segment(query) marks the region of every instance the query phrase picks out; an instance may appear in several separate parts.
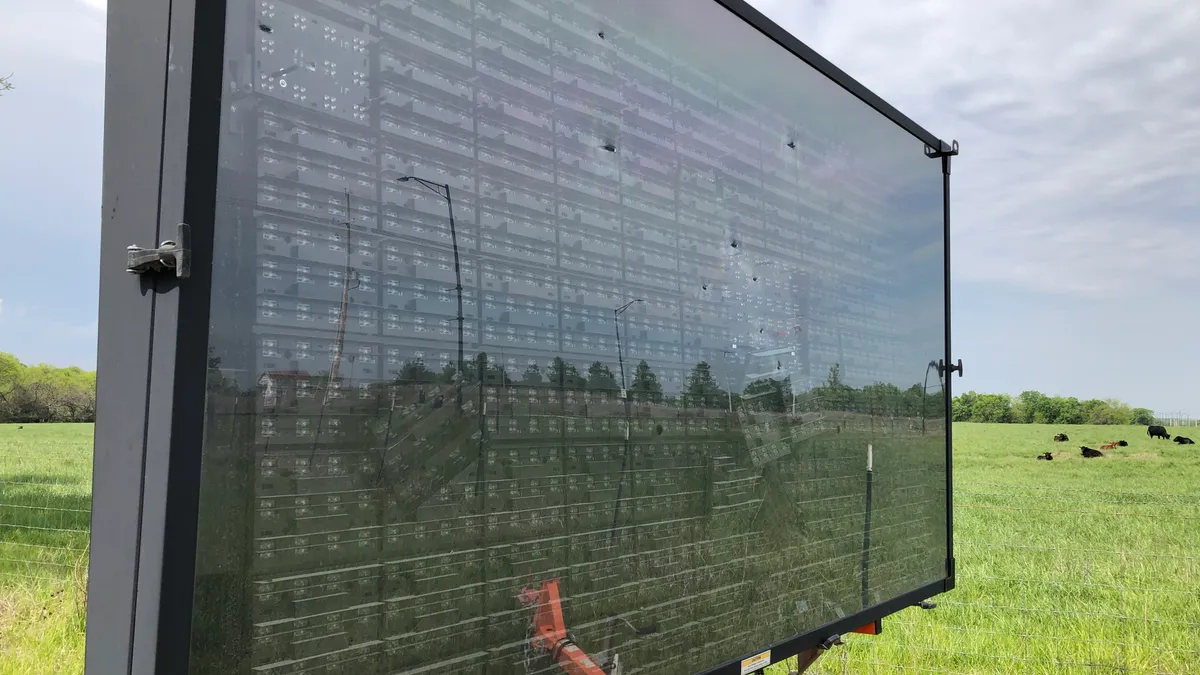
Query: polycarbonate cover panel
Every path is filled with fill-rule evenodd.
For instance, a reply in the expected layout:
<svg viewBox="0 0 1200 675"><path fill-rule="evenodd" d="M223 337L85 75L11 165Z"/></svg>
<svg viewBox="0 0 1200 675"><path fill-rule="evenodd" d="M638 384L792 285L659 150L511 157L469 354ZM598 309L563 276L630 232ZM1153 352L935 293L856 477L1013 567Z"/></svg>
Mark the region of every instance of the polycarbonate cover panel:
<svg viewBox="0 0 1200 675"><path fill-rule="evenodd" d="M701 672L945 578L947 571L946 403L935 367L945 348L942 173L918 141L714 1L428 0L377 2L229 0L192 672L230 675L565 672L552 659L585 658L607 672L618 659L624 675ZM550 653L564 628L575 648Z"/></svg>

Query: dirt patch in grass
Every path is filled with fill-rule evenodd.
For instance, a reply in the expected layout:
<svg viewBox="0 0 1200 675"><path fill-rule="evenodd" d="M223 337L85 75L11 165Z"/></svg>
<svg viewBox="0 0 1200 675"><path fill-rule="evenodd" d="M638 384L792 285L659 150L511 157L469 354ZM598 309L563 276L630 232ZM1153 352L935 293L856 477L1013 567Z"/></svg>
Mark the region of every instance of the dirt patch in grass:
<svg viewBox="0 0 1200 675"><path fill-rule="evenodd" d="M1157 453L1152 453L1145 452L1141 453L1136 453L1128 455L1124 458L1135 460L1146 460L1159 459L1160 455Z"/></svg>

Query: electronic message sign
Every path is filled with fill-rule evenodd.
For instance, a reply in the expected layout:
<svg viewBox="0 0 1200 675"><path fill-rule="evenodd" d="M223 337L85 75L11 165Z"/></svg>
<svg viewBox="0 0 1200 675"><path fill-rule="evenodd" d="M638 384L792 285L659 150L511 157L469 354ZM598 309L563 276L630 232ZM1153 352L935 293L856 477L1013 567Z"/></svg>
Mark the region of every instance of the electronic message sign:
<svg viewBox="0 0 1200 675"><path fill-rule="evenodd" d="M931 147L868 97L806 61L820 59L740 3L687 0L229 0L225 9L204 418L189 672L256 675L436 673L744 673L781 660L842 625L867 623L952 585L946 377L947 325L943 146Z"/></svg>

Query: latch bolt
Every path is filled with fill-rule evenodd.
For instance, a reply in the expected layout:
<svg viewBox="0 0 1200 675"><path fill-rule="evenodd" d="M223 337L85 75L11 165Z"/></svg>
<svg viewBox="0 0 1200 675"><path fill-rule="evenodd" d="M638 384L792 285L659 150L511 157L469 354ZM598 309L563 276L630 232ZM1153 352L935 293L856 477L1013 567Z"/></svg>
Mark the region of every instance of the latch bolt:
<svg viewBox="0 0 1200 675"><path fill-rule="evenodd" d="M178 223L176 239L163 241L158 248L148 249L135 245L127 246L127 272L134 274L143 274L149 272L157 272L174 269L176 278L186 278L190 276L191 251L190 240L190 227L185 223Z"/></svg>
<svg viewBox="0 0 1200 675"><path fill-rule="evenodd" d="M956 363L952 363L948 365L942 360L939 360L937 365L940 376L957 372L960 378L963 376L963 367L962 360L958 359Z"/></svg>

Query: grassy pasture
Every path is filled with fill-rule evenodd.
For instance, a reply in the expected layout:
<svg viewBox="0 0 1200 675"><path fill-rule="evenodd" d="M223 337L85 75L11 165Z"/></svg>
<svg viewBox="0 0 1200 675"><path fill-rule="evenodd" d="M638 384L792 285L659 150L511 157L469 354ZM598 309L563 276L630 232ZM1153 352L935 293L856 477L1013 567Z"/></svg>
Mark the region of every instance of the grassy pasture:
<svg viewBox="0 0 1200 675"><path fill-rule="evenodd" d="M1200 449L1147 438L1144 427L955 424L955 530L958 588L938 598L936 610L909 609L885 620L881 636L848 636L847 646L825 655L813 671L826 674L936 673L1007 674L1157 673L1184 674L1200 671ZM1079 457L1079 448L1123 439L1130 443L1093 460ZM1058 431L1067 432L1070 442L1054 443L1051 437ZM1055 453L1054 461L1037 461L1035 456L1048 450ZM1171 434L1195 431L1181 428Z"/></svg>
<svg viewBox="0 0 1200 675"><path fill-rule="evenodd" d="M92 424L28 424L19 429L17 425L0 425L0 655L0 675L76 674L82 672L86 597L86 575L92 465Z"/></svg>
<svg viewBox="0 0 1200 675"><path fill-rule="evenodd" d="M847 645L825 655L812 672L827 674L934 673L1020 673L1065 675L1079 673L1192 673L1200 671L1200 482L1200 447L1150 440L1142 427L1117 427L956 424L955 429L955 521L959 588L940 597L935 611L909 609L885 620L883 636L847 636ZM91 425L0 425L0 674L82 673L86 558L92 438ZM1120 438L1131 443L1090 461L1079 457L1079 445L1094 447ZM1050 439L1057 430L1070 434L1070 443L1055 443ZM1036 454L1054 451L1054 461L1036 461Z"/></svg>

